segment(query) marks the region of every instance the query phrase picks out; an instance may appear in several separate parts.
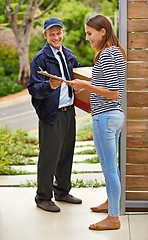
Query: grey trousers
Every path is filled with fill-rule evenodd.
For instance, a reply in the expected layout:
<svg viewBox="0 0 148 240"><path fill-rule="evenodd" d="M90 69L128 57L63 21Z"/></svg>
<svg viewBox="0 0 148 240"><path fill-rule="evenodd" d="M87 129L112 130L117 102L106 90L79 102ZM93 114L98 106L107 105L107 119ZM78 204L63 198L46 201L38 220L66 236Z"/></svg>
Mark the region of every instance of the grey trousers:
<svg viewBox="0 0 148 240"><path fill-rule="evenodd" d="M38 170L37 179L38 183L37 194L37 198L40 200L50 200L53 196L53 189L56 194L60 196L64 196L68 194L71 188L71 174L73 158L74 151L76 130L75 129L75 114L74 107L65 111L58 110L57 118L53 126L39 119L39 147L40 149L38 163ZM53 186L54 175L56 180Z"/></svg>

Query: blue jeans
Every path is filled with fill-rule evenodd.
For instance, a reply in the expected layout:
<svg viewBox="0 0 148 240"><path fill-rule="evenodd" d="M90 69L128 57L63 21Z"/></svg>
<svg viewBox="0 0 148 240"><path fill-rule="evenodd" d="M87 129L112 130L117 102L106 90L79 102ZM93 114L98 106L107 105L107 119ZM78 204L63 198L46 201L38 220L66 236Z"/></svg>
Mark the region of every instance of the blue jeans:
<svg viewBox="0 0 148 240"><path fill-rule="evenodd" d="M117 162L117 152L119 136L123 125L124 119L124 113L118 110L114 110L112 111L108 111L104 113L93 116L93 135L95 147L99 158L106 183L106 187L109 205L109 210L108 214L111 216L119 216L120 214L120 198L121 192L120 177L119 170Z"/></svg>

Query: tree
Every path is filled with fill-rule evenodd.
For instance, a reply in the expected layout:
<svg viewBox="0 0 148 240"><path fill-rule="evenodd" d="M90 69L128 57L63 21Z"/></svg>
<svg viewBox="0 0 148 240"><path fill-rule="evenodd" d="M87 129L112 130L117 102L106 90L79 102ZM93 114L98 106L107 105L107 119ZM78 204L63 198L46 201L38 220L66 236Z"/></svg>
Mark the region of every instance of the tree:
<svg viewBox="0 0 148 240"><path fill-rule="evenodd" d="M5 4L6 14L8 18L10 27L11 27L13 31L16 38L16 39L18 50L20 67L18 79L18 83L22 84L23 88L26 88L29 80L29 47L32 29L35 20L39 19L47 12L52 8L55 2L53 0L51 3L43 12L40 11L38 16L35 16L36 11L44 2L44 0L18 0L18 4L13 4L11 0L11 3L10 0L5 0ZM22 7L26 8L26 10L25 14L21 23L20 24L19 17L20 11Z"/></svg>
<svg viewBox="0 0 148 240"><path fill-rule="evenodd" d="M80 0L70 0L68 1L64 0L60 0L60 2L57 7L52 9L49 14L49 17L54 16L60 18L63 23L65 32L65 35L63 41L63 45L71 49L83 67L86 66L92 66L93 64L94 55L94 51L91 47L89 42L85 40L85 35L86 37L84 24L86 18L95 14L93 8L88 5L84 5Z"/></svg>

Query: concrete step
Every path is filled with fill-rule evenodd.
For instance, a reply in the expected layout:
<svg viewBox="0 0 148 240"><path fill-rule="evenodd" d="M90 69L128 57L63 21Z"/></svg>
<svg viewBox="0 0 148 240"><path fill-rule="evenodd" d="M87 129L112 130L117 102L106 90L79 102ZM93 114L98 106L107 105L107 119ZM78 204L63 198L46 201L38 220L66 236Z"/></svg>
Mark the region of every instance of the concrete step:
<svg viewBox="0 0 148 240"><path fill-rule="evenodd" d="M82 146L90 145L94 145L94 141L93 140L91 141L76 141L75 143L75 147Z"/></svg>
<svg viewBox="0 0 148 240"><path fill-rule="evenodd" d="M84 160L89 159L96 157L97 157L97 154L85 154L83 155L74 155L73 160L73 162L76 161L80 162ZM31 157L32 160L36 161L37 164L38 161L38 157Z"/></svg>
<svg viewBox="0 0 148 240"><path fill-rule="evenodd" d="M0 187L6 187L4 186L11 187L16 187L20 185L21 184L22 184L26 183L27 179L29 181L37 181L37 175L35 174L33 175L8 175L10 176L6 175L0 176Z"/></svg>
<svg viewBox="0 0 148 240"><path fill-rule="evenodd" d="M72 169L72 171L82 172L80 171L89 172L102 172L101 166L100 163L93 164L85 163L74 163ZM26 165L28 166L24 165L26 166L12 166L15 170L19 170L26 171L32 173L36 172L37 174L37 165Z"/></svg>
<svg viewBox="0 0 148 240"><path fill-rule="evenodd" d="M84 174L72 174L71 180L72 179L74 181L78 180L76 179L81 180L81 178L84 182L85 183L88 181L93 180L91 181L97 180L97 183L98 181L101 185L101 183L105 183L105 181L104 177L102 173L86 173Z"/></svg>

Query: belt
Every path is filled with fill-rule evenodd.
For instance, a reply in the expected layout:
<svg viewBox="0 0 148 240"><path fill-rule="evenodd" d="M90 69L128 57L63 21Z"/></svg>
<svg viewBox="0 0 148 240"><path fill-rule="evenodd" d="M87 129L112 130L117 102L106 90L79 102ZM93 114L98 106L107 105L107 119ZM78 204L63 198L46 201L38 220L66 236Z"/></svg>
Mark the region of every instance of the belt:
<svg viewBox="0 0 148 240"><path fill-rule="evenodd" d="M64 111L64 112L73 108L73 105L68 106L57 109L60 111Z"/></svg>

